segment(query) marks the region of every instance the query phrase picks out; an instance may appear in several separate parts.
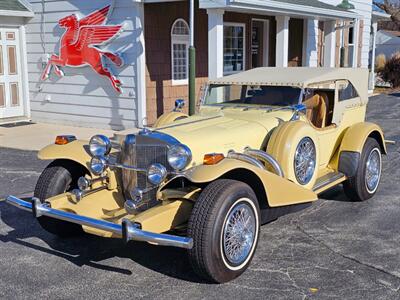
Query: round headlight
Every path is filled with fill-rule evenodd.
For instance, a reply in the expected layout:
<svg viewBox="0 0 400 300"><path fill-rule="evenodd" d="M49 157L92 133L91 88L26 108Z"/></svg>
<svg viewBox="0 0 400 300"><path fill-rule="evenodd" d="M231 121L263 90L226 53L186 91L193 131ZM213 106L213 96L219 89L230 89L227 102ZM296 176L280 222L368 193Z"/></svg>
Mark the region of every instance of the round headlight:
<svg viewBox="0 0 400 300"><path fill-rule="evenodd" d="M181 170L185 168L190 162L192 158L192 155L190 149L185 145L179 144L173 146L169 148L167 158L168 156L168 161L171 167L175 169L176 170Z"/></svg>
<svg viewBox="0 0 400 300"><path fill-rule="evenodd" d="M151 165L150 166L147 171L147 175L148 179L152 184L157 185L158 185L164 181L167 175L167 171L165 167L162 164L156 163Z"/></svg>
<svg viewBox="0 0 400 300"><path fill-rule="evenodd" d="M93 157L91 160L90 164L90 168L92 172L96 175L101 175L105 170L107 166L107 161L102 157Z"/></svg>
<svg viewBox="0 0 400 300"><path fill-rule="evenodd" d="M110 141L106 136L102 135L96 135L91 138L91 139L89 143L89 147L91 155L95 157L105 156L109 154L111 150L111 143Z"/></svg>

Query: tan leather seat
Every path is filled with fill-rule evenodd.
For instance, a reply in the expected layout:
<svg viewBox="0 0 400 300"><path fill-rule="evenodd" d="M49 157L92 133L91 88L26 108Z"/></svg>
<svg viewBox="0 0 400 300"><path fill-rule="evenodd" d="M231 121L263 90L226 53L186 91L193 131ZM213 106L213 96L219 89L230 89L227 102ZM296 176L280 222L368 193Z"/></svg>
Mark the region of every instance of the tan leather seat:
<svg viewBox="0 0 400 300"><path fill-rule="evenodd" d="M307 117L314 126L318 128L323 128L326 126L326 122L328 107L328 97L326 93L320 92L322 93L316 94L312 97L304 101L304 105L305 105L307 109L306 112Z"/></svg>

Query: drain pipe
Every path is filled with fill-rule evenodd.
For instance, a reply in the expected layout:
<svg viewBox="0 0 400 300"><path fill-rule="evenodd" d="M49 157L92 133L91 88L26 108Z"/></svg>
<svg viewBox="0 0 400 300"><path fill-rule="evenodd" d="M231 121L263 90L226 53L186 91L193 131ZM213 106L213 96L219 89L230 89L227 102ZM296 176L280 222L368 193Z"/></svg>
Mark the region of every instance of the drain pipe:
<svg viewBox="0 0 400 300"><path fill-rule="evenodd" d="M195 114L196 102L196 89L195 85L196 71L196 65L195 67L196 61L196 51L194 45L194 19L195 7L194 0L190 0L190 44L188 52L189 58L189 115L193 115Z"/></svg>

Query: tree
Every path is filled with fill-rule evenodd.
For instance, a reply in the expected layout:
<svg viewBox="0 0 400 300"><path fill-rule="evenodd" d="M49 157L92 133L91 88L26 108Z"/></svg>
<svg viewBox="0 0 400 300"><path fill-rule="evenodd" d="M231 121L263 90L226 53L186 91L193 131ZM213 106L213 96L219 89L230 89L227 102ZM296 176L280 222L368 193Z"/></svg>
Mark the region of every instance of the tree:
<svg viewBox="0 0 400 300"><path fill-rule="evenodd" d="M385 0L383 1L373 1L373 4L377 7L381 9L392 16L391 17L392 21L398 25L396 26L400 26L400 0Z"/></svg>

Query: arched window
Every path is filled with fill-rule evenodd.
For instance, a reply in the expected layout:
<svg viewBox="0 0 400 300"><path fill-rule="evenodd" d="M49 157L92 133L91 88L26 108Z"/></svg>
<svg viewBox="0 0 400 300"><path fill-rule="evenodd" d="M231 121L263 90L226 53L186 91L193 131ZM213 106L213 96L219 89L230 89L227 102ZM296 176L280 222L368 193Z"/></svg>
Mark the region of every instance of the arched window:
<svg viewBox="0 0 400 300"><path fill-rule="evenodd" d="M172 79L172 84L176 85L188 83L188 50L190 41L189 36L189 27L185 20L181 19L177 19L172 25L171 34L171 57Z"/></svg>

